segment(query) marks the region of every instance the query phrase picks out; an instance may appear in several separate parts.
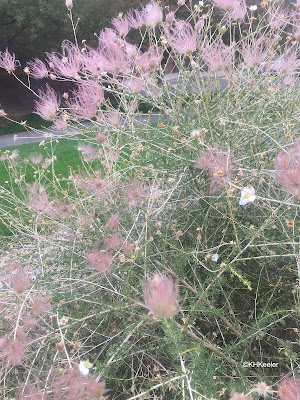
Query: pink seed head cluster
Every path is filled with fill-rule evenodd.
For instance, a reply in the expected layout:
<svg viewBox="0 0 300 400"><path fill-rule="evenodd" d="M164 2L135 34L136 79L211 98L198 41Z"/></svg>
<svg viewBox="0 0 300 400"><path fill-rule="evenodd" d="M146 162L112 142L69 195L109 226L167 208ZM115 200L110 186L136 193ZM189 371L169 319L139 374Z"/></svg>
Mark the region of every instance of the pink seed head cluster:
<svg viewBox="0 0 300 400"><path fill-rule="evenodd" d="M267 58L267 56L270 50L270 44L268 40L263 36L261 36L257 38L253 38L252 42L250 44L248 41L244 40L242 44L242 53L244 60L245 64L246 64L250 67L254 67L258 65Z"/></svg>
<svg viewBox="0 0 300 400"><path fill-rule="evenodd" d="M147 282L143 286L143 293L145 301L145 305L156 319L161 319L168 318L172 317L177 314L178 310L178 306L179 292L178 284L174 282L171 278L159 273L155 273L152 277L148 277Z"/></svg>
<svg viewBox="0 0 300 400"><path fill-rule="evenodd" d="M4 52L0 52L0 68L2 68L4 69L10 74L14 72L17 66L18 67L20 65L19 61L15 60L15 55L9 53L8 49L7 48Z"/></svg>
<svg viewBox="0 0 300 400"><path fill-rule="evenodd" d="M126 197L125 201L131 206L133 207L137 206L142 205L147 196L146 194L145 187L141 185L136 182L133 182L128 184L126 193Z"/></svg>
<svg viewBox="0 0 300 400"><path fill-rule="evenodd" d="M16 272L12 274L11 279L12 289L13 287L14 292L20 294L26 291L29 287L31 282L28 274L24 269L20 268L16 271Z"/></svg>
<svg viewBox="0 0 300 400"><path fill-rule="evenodd" d="M53 121L55 119L60 103L60 101L54 89L46 85L46 87L45 91L41 90L39 90L38 95L39 93L39 98L40 99L35 102L35 113L37 114L44 119L49 121Z"/></svg>
<svg viewBox="0 0 300 400"><path fill-rule="evenodd" d="M235 8L233 10L229 15L230 18L234 20L241 21L244 19L247 12L247 6L245 0L240 0L239 3L239 5Z"/></svg>
<svg viewBox="0 0 300 400"><path fill-rule="evenodd" d="M37 294L39 295L34 296L32 305L31 310L32 315L35 317L37 317L43 315L47 313L51 310L51 304L50 299L41 294Z"/></svg>
<svg viewBox="0 0 300 400"><path fill-rule="evenodd" d="M141 29L145 23L145 17L144 13L137 10L135 10L133 11L128 13L127 17L130 27L136 29Z"/></svg>
<svg viewBox="0 0 300 400"><path fill-rule="evenodd" d="M153 47L154 46L149 46L149 47L147 51L143 53L139 52L134 59L134 63L139 73L143 73L147 74L160 65L163 55L158 49Z"/></svg>
<svg viewBox="0 0 300 400"><path fill-rule="evenodd" d="M145 6L143 10L144 18L144 22L147 28L154 28L157 26L162 24L163 20L163 11L161 7L154 1L152 1L152 2Z"/></svg>
<svg viewBox="0 0 300 400"><path fill-rule="evenodd" d="M26 336L20 337L17 336L15 339L13 338L4 337L0 339L1 343L0 344L0 349L1 355L5 357L8 364L16 366L21 365L25 355L26 347Z"/></svg>
<svg viewBox="0 0 300 400"><path fill-rule="evenodd" d="M280 5L275 8L270 8L268 11L268 17L267 19L270 27L275 30L278 30L285 26L288 23L289 19L288 11L281 5Z"/></svg>
<svg viewBox="0 0 300 400"><path fill-rule="evenodd" d="M96 270L101 273L103 273L109 271L112 267L113 263L112 262L111 256L109 255L107 251L94 249L93 252L87 254L85 258L86 258L86 265Z"/></svg>
<svg viewBox="0 0 300 400"><path fill-rule="evenodd" d="M227 46L219 37L212 42L203 46L201 56L204 61L211 71L223 71L228 69L232 66L233 62L234 53L234 49L232 45Z"/></svg>
<svg viewBox="0 0 300 400"><path fill-rule="evenodd" d="M195 166L198 168L210 171L212 175L210 187L211 193L213 193L219 189L225 181L229 179L232 175L234 159L232 154L229 152L225 152L216 148L208 147L206 151L195 161Z"/></svg>
<svg viewBox="0 0 300 400"><path fill-rule="evenodd" d="M30 73L31 76L36 79L40 79L47 78L49 73L49 72L44 62L38 59L33 59L35 60L30 61L27 65L29 69Z"/></svg>
<svg viewBox="0 0 300 400"><path fill-rule="evenodd" d="M227 12L233 12L234 10L240 6L241 0L213 0L214 5L219 8Z"/></svg>
<svg viewBox="0 0 300 400"><path fill-rule="evenodd" d="M239 393L234 390L236 389L233 389L231 393L231 395L230 400L252 400L252 397L251 396L247 396L242 393Z"/></svg>
<svg viewBox="0 0 300 400"><path fill-rule="evenodd" d="M48 64L56 75L57 75L72 79L79 80L80 78L79 74L81 66L82 60L82 56L77 46L74 46L71 42L65 41L62 46L62 50L63 54L62 56L58 55L55 53L47 53L47 58Z"/></svg>
<svg viewBox="0 0 300 400"><path fill-rule="evenodd" d="M133 253L133 244L126 240L123 244L121 249L122 249L123 254L126 256L131 256Z"/></svg>
<svg viewBox="0 0 300 400"><path fill-rule="evenodd" d="M125 37L128 33L130 29L131 28L130 23L127 17L123 17L125 18L113 18L112 20L112 24L115 29L117 32L121 37Z"/></svg>
<svg viewBox="0 0 300 400"><path fill-rule="evenodd" d="M196 50L197 42L197 37L196 33L194 29L189 22L181 21L176 21L171 25L166 27L166 35L170 44L178 53L186 55L190 55Z"/></svg>
<svg viewBox="0 0 300 400"><path fill-rule="evenodd" d="M115 214L111 216L108 220L106 225L108 229L113 230L117 228L118 228L119 220L119 215L117 214Z"/></svg>
<svg viewBox="0 0 300 400"><path fill-rule="evenodd" d="M97 380L89 376L85 376L80 373L78 367L74 367L66 370L62 373L57 373L47 392L50 392L50 398L60 400L62 399L67 400L74 400L76 399L81 400L88 399L99 400L103 400L107 397L104 397L106 390L105 381L97 382Z"/></svg>
<svg viewBox="0 0 300 400"><path fill-rule="evenodd" d="M32 163L37 165L41 163L43 159L43 155L40 153L33 153L29 155L29 159Z"/></svg>
<svg viewBox="0 0 300 400"><path fill-rule="evenodd" d="M275 176L278 181L288 193L290 193L297 198L300 199L300 141L293 144L288 151L283 151L278 154L274 160L275 164Z"/></svg>
<svg viewBox="0 0 300 400"><path fill-rule="evenodd" d="M278 395L280 399L281 400L298 400L300 396L300 378L298 377L295 378L291 377L286 377L278 384L277 389Z"/></svg>

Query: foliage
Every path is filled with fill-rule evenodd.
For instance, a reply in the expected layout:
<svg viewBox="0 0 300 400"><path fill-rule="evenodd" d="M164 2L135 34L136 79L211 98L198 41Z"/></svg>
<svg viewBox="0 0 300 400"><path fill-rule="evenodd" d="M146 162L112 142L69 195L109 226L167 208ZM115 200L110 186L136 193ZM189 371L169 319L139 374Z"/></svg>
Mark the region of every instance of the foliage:
<svg viewBox="0 0 300 400"><path fill-rule="evenodd" d="M17 396L25 400L30 392L38 391L47 399L103 398L131 400L140 398L167 399L225 398L246 400L269 396L274 399L298 396L297 359L299 332L296 323L299 313L299 209L300 159L298 138L299 126L299 47L297 24L299 13L295 7L292 15L275 2L258 10L247 10L243 1L217 0L195 7L185 3L189 16L184 22L167 17L158 3L152 1L143 10L121 16L112 21L114 29L103 30L99 36L99 45L95 50L75 36L75 45L65 42L62 57L54 53L43 66L48 78L78 82L78 92L68 93L60 98L48 87L37 95L36 112L45 116L68 137L79 132L77 167L60 176L56 167L56 142L53 137L47 144L49 161L37 153L24 163L17 153L5 153L1 159L10 175L10 191L2 186L0 219L15 233L2 253L3 286L1 353L3 360L3 388L5 397ZM164 52L180 71L174 82L167 81L162 61ZM137 48L126 40L129 30L140 24L141 43ZM221 25L216 31L210 18L217 13L221 10ZM234 22L237 11L248 28L242 32L241 21ZM148 114L141 114L138 103L149 106ZM41 65L37 60L31 71L36 75ZM89 120L90 130L84 129L83 119ZM72 23L74 10L70 3L69 14ZM229 43L225 44L224 29L228 31ZM35 172L26 176L27 167ZM74 142L68 141L68 152Z"/></svg>

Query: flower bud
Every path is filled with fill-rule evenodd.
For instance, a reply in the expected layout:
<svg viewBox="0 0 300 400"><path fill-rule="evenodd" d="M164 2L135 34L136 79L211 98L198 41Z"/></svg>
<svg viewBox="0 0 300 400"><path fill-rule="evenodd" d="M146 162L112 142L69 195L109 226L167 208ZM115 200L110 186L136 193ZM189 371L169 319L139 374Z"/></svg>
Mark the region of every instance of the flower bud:
<svg viewBox="0 0 300 400"><path fill-rule="evenodd" d="M66 0L66 6L70 11L72 9L73 5L73 0Z"/></svg>

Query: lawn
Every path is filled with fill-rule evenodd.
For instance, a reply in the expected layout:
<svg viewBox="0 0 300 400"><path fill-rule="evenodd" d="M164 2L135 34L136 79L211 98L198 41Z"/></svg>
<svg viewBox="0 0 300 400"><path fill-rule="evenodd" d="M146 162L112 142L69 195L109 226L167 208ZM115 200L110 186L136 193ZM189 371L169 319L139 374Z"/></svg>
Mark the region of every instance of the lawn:
<svg viewBox="0 0 300 400"><path fill-rule="evenodd" d="M53 153L55 152L54 170L55 174L58 178L65 178L69 176L70 167L76 169L80 164L80 154L76 148L80 139L80 136L74 140L64 139L56 140L52 142L48 141L43 144L39 143L28 144L16 146L12 146L0 149L0 156L7 150L11 152L15 150L19 151L19 164L17 168L23 168L24 179L27 183L31 183L35 180L34 175L35 170L30 164L26 165L26 161L31 153L40 153L43 155L43 159L51 158ZM12 176L12 169L8 167L7 162L0 161L0 187L8 188L17 195L20 194L19 185ZM9 229L0 223L0 236L6 236L10 234ZM48 169L49 178L51 178L53 174L50 166Z"/></svg>
<svg viewBox="0 0 300 400"><path fill-rule="evenodd" d="M50 121L46 121L36 114L31 114L21 117L15 118L15 122L7 120L9 119L1 118L0 121L0 135L13 134L25 131L26 129L23 124L25 121L28 126L29 126L33 128L38 129L49 127L52 123Z"/></svg>

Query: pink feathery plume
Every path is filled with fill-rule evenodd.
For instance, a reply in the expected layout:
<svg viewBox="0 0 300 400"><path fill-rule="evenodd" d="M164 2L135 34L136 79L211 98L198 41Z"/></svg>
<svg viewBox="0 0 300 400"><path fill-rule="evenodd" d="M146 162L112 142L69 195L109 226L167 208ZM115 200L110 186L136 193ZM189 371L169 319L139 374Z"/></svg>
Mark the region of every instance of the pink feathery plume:
<svg viewBox="0 0 300 400"><path fill-rule="evenodd" d="M107 123L114 127L120 127L122 124L122 116L120 112L116 111L113 111L106 115L106 119Z"/></svg>
<svg viewBox="0 0 300 400"><path fill-rule="evenodd" d="M59 98L55 92L54 89L46 85L46 89L45 91L41 90L38 91L39 99L40 100L35 101L35 113L42 117L43 119L53 121L55 118L59 108L60 103L60 99Z"/></svg>
<svg viewBox="0 0 300 400"><path fill-rule="evenodd" d="M247 396L242 393L239 393L235 391L235 390L234 388L231 392L231 395L230 400L252 400L252 397L251 396Z"/></svg>
<svg viewBox="0 0 300 400"><path fill-rule="evenodd" d="M212 176L210 186L211 193L213 193L218 190L219 190L223 183L231 177L233 169L233 164L234 160L231 153L222 151L217 148L208 147L206 151L195 161L195 166L198 168L211 171Z"/></svg>
<svg viewBox="0 0 300 400"><path fill-rule="evenodd" d="M105 247L108 251L110 250L114 250L118 249L121 245L121 241L118 235L110 235L112 236L108 236L105 241Z"/></svg>
<svg viewBox="0 0 300 400"><path fill-rule="evenodd" d="M286 76L293 76L297 74L297 71L300 66L300 61L297 52L295 48L290 48L285 51L283 56L279 59L276 66L278 71L282 74Z"/></svg>
<svg viewBox="0 0 300 400"><path fill-rule="evenodd" d="M279 153L276 157L274 161L276 170L275 173L276 178L286 191L290 193L295 197L300 199L300 141L293 144L288 151L283 151Z"/></svg>
<svg viewBox="0 0 300 400"><path fill-rule="evenodd" d="M19 65L20 67L20 62L17 60L15 60L15 54L10 54L7 48L6 49L4 52L0 52L0 68L2 68L4 69L10 74L15 71L15 70Z"/></svg>
<svg viewBox="0 0 300 400"><path fill-rule="evenodd" d="M144 89L145 85L145 80L138 77L132 77L131 80L130 78L126 84L126 86L130 92L137 95L138 94Z"/></svg>
<svg viewBox="0 0 300 400"><path fill-rule="evenodd" d="M293 33L294 36L297 41L300 42L300 6L298 10L294 13L292 21Z"/></svg>
<svg viewBox="0 0 300 400"><path fill-rule="evenodd" d="M88 119L93 118L96 114L98 108L104 100L104 92L102 86L96 82L92 81L93 82L86 83L86 82L79 85L79 89L75 92L72 98L66 101L66 105L68 108L71 114L79 118Z"/></svg>
<svg viewBox="0 0 300 400"><path fill-rule="evenodd" d="M85 258L87 266L97 270L99 272L103 273L109 271L112 267L113 263L112 262L111 256L109 255L107 251L94 249L91 253L86 254Z"/></svg>
<svg viewBox="0 0 300 400"><path fill-rule="evenodd" d="M34 296L33 300L32 307L31 311L33 316L36 317L43 315L47 313L51 310L51 303L49 298L41 294L37 294L39 295Z"/></svg>
<svg viewBox="0 0 300 400"><path fill-rule="evenodd" d="M240 5L240 0L213 0L213 4L217 7L227 12L231 12Z"/></svg>
<svg viewBox="0 0 300 400"><path fill-rule="evenodd" d="M44 62L36 58L36 59L33 60L28 62L27 66L28 66L30 73L31 76L36 79L42 79L48 77L49 72Z"/></svg>
<svg viewBox="0 0 300 400"><path fill-rule="evenodd" d="M194 29L189 22L187 22L180 20L175 20L172 25L167 25L165 30L167 38L170 44L178 53L186 55L191 55L196 49L197 41L197 37L196 33Z"/></svg>
<svg viewBox="0 0 300 400"><path fill-rule="evenodd" d="M82 60L81 54L78 48L74 45L67 41L62 45L63 56L52 53L47 53L47 59L49 64L56 74L60 76L68 78L72 78L78 80L80 79L79 73L81 68Z"/></svg>
<svg viewBox="0 0 300 400"><path fill-rule="evenodd" d="M227 69L231 66L233 62L234 50L233 46L229 46L225 45L223 41L219 37L212 42L203 46L201 56L203 60L207 65L211 71L223 71Z"/></svg>
<svg viewBox="0 0 300 400"><path fill-rule="evenodd" d="M113 18L112 20L112 24L114 28L120 36L124 38L128 33L130 29L130 24L127 17L126 16L122 18Z"/></svg>
<svg viewBox="0 0 300 400"><path fill-rule="evenodd" d="M51 128L62 131L67 129L69 125L68 124L67 120L63 118L58 118L53 121L53 126L52 124Z"/></svg>
<svg viewBox="0 0 300 400"><path fill-rule="evenodd" d="M126 240L123 244L121 249L123 253L125 256L129 256L132 255L133 251L133 244L130 242Z"/></svg>
<svg viewBox="0 0 300 400"><path fill-rule="evenodd" d="M98 148L94 148L93 146L89 145L79 145L78 148L82 153L83 155L83 157L86 162L90 162L95 160L101 158L102 155Z"/></svg>
<svg viewBox="0 0 300 400"><path fill-rule="evenodd" d="M294 377L288 376L290 377L285 377L277 386L277 390L280 400L298 400L300 396L300 378L298 377L292 378Z"/></svg>
<svg viewBox="0 0 300 400"><path fill-rule="evenodd" d="M127 16L128 21L131 28L132 27L134 29L140 29L144 26L145 22L145 17L144 13L137 10L135 10L133 11L128 13Z"/></svg>
<svg viewBox="0 0 300 400"><path fill-rule="evenodd" d="M281 5L280 5L275 8L269 8L267 15L267 20L271 28L276 30L281 28L285 26L289 21L290 17L289 16L289 12Z"/></svg>
<svg viewBox="0 0 300 400"><path fill-rule="evenodd" d="M43 155L40 153L33 153L29 155L29 159L32 163L37 165L41 163L43 159Z"/></svg>
<svg viewBox="0 0 300 400"><path fill-rule="evenodd" d="M142 53L138 53L134 60L135 65L137 66L138 70L144 73L147 73L153 70L159 66L162 60L163 56L163 51L159 48L155 48L151 45L146 52Z"/></svg>
<svg viewBox="0 0 300 400"><path fill-rule="evenodd" d="M153 1L152 1L144 7L143 11L142 11L144 15L144 21L147 28L154 28L157 26L162 24L163 20L163 11L161 7L159 6L157 2Z"/></svg>
<svg viewBox="0 0 300 400"><path fill-rule="evenodd" d="M31 282L30 278L28 274L24 269L20 268L11 276L11 282L14 292L19 294L25 292L30 286Z"/></svg>
<svg viewBox="0 0 300 400"><path fill-rule="evenodd" d="M121 74L123 75L129 72L130 62L125 50L125 44L119 41L118 42L114 42L102 42L102 47L99 48L97 52L97 58L99 65L99 70L116 75Z"/></svg>
<svg viewBox="0 0 300 400"><path fill-rule="evenodd" d="M129 205L133 207L137 206L142 205L146 198L147 197L146 192L146 188L136 182L132 182L127 185L126 195L126 199L125 200Z"/></svg>
<svg viewBox="0 0 300 400"><path fill-rule="evenodd" d="M36 386L35 386L31 383L26 383L28 384L22 386L19 393L18 400L46 400L46 397L43 391L41 390L39 381L36 378Z"/></svg>
<svg viewBox="0 0 300 400"><path fill-rule="evenodd" d="M178 313L178 305L179 291L178 284L175 284L172 279L164 275L159 273L155 273L153 277L148 277L147 282L143 286L143 293L145 301L145 305L156 319L161 319L168 318L172 317Z"/></svg>
<svg viewBox="0 0 300 400"><path fill-rule="evenodd" d="M108 220L106 224L106 227L111 230L116 230L114 229L118 228L119 220L119 215L117 214L115 214L111 216Z"/></svg>
<svg viewBox="0 0 300 400"><path fill-rule="evenodd" d="M270 44L264 36L261 36L257 38L253 38L252 42L250 43L245 40L243 41L242 46L242 53L244 60L244 61L249 67L253 67L258 65L263 61L265 60L269 52L270 48Z"/></svg>
<svg viewBox="0 0 300 400"><path fill-rule="evenodd" d="M232 10L229 14L229 18L233 20L240 21L241 21L244 19L247 12L247 6L245 0L240 0L239 5Z"/></svg>

